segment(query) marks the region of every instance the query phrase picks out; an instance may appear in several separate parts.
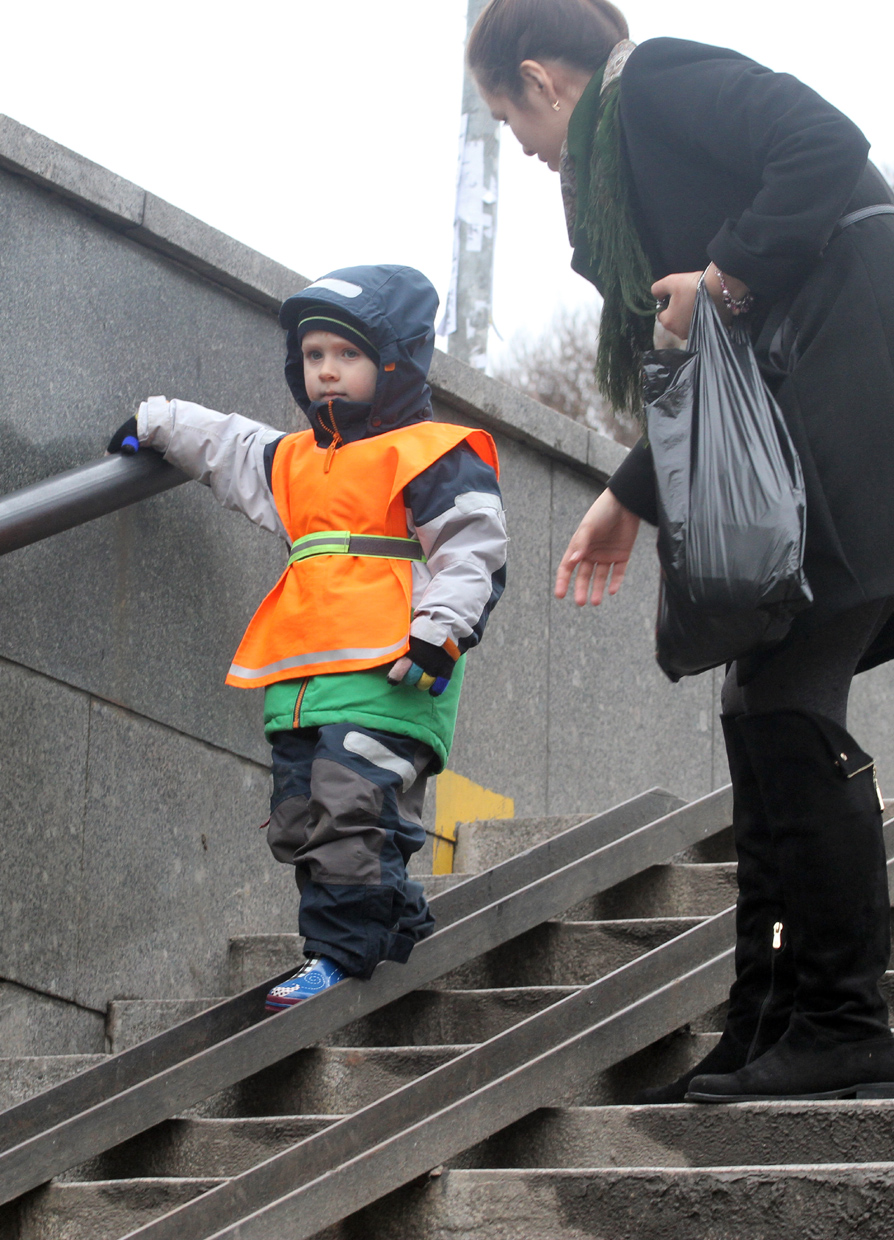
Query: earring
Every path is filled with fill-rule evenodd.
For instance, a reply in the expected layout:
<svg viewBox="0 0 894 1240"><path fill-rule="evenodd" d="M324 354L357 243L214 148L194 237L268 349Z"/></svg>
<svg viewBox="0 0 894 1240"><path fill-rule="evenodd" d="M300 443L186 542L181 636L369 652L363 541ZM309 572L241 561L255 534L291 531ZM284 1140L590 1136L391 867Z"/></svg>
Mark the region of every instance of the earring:
<svg viewBox="0 0 894 1240"><path fill-rule="evenodd" d="M560 102L557 98L557 100L551 104L552 108L557 112L561 110L560 106Z"/></svg>

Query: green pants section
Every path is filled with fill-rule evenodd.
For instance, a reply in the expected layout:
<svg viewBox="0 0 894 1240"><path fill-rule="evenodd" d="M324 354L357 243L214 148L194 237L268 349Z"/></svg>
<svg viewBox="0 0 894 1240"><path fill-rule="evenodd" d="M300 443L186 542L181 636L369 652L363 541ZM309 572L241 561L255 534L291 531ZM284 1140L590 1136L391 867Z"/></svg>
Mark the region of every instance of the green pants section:
<svg viewBox="0 0 894 1240"><path fill-rule="evenodd" d="M279 682L268 687L265 694L265 733L268 738L279 732L338 723L351 723L418 740L430 746L436 756L430 774L438 773L446 764L454 734L465 662L464 657L459 660L446 690L438 698L414 687L389 685L386 678L389 665L361 672L343 673Z"/></svg>

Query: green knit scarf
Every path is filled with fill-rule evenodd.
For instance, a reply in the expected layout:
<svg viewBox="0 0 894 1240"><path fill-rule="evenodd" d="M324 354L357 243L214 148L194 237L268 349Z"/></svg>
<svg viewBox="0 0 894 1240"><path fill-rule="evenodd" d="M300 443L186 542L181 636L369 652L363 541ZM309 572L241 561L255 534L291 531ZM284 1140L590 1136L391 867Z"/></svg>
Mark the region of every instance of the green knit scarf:
<svg viewBox="0 0 894 1240"><path fill-rule="evenodd" d="M642 359L644 351L652 347L656 302L650 291L654 277L632 221L620 143L619 118L620 76L601 93L604 67L593 76L572 114L567 137L568 154L573 159L577 186L577 197L572 268L594 284L603 297L596 376L599 389L614 409L642 416Z"/></svg>

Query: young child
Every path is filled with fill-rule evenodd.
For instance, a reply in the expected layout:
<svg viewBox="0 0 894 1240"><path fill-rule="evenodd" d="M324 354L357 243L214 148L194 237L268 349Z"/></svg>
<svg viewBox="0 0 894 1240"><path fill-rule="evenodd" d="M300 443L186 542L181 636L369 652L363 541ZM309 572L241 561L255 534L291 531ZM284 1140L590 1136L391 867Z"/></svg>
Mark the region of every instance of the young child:
<svg viewBox="0 0 894 1240"><path fill-rule="evenodd" d="M424 843L421 813L427 776L443 769L452 742L466 651L478 643L505 580L506 537L495 446L486 432L432 421L427 373L432 359L437 295L427 278L412 268L387 265L336 270L284 303L279 320L287 332L286 380L312 429L289 435L236 414L224 415L184 401L152 398L114 435L109 451L149 448L212 489L218 500L285 539L291 549L286 569L249 624L226 681L242 688L265 686L265 734L272 745L273 785L267 840L277 860L294 866L300 894L299 919L306 961L295 976L269 992L267 1008L279 1011L353 975L368 979L380 960L406 961L413 945L435 927L421 885L407 877L406 862Z"/></svg>

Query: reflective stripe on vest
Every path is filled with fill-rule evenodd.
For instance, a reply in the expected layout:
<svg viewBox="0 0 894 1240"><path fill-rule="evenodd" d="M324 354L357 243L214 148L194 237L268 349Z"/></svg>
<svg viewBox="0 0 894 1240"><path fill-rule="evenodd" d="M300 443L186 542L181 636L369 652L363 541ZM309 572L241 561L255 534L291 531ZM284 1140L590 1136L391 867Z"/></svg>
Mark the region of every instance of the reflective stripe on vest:
<svg viewBox="0 0 894 1240"><path fill-rule="evenodd" d="M320 531L299 538L292 544L288 567L313 556L333 554L339 554L378 558L385 558L427 562L421 546L417 539L387 536L353 535L348 531Z"/></svg>
<svg viewBox="0 0 894 1240"><path fill-rule="evenodd" d="M292 673L297 677L318 665L335 661L360 660L386 660L391 656L401 653L406 644L405 638L391 646L383 648L359 648L323 651L287 658L260 668L245 668L233 663L229 670L229 676L236 680L244 679L248 680L285 673Z"/></svg>

